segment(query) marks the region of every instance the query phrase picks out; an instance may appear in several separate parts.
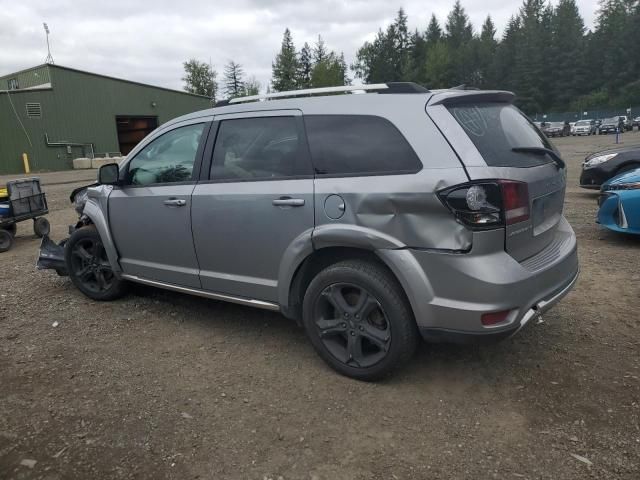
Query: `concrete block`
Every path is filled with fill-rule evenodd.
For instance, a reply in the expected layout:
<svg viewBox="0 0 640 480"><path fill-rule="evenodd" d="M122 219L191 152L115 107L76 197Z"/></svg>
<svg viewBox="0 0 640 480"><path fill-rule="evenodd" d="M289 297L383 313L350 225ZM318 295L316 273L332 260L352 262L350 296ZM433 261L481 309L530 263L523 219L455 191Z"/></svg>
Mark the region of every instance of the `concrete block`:
<svg viewBox="0 0 640 480"><path fill-rule="evenodd" d="M95 158L91 160L91 168L97 169L104 165L114 163L118 163L114 161L114 158Z"/></svg>
<svg viewBox="0 0 640 480"><path fill-rule="evenodd" d="M80 157L82 158L77 158L73 160L73 169L88 169L92 168L92 163L91 159Z"/></svg>

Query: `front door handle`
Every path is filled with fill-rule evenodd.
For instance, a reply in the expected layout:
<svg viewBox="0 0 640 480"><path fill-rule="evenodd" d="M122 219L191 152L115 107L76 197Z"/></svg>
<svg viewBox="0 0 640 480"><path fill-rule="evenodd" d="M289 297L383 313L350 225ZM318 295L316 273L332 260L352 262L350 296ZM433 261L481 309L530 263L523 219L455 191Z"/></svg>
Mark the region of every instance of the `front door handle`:
<svg viewBox="0 0 640 480"><path fill-rule="evenodd" d="M168 199L163 202L165 206L172 207L176 207L185 206L186 204L186 200L182 199L181 199L172 198Z"/></svg>
<svg viewBox="0 0 640 480"><path fill-rule="evenodd" d="M275 206L282 206L297 207L305 205L305 200L300 198L280 197L282 198L272 200L272 204Z"/></svg>

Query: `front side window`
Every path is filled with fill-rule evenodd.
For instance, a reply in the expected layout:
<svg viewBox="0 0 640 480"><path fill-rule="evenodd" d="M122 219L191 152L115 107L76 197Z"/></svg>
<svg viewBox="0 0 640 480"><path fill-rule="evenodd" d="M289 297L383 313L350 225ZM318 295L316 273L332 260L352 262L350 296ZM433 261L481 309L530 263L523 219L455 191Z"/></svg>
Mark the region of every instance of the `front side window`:
<svg viewBox="0 0 640 480"><path fill-rule="evenodd" d="M211 175L211 179L228 181L237 180L279 179L310 174L305 154L304 143L296 117L280 116L223 120L220 125L214 150Z"/></svg>
<svg viewBox="0 0 640 480"><path fill-rule="evenodd" d="M141 150L131 161L128 168L128 177L130 185L146 185L190 181L192 177L193 167L205 124L203 123L176 128L155 139Z"/></svg>
<svg viewBox="0 0 640 480"><path fill-rule="evenodd" d="M422 166L415 152L401 133L392 123L381 117L366 115L307 115L304 120L312 159L318 175L365 175L407 173L413 173L419 170Z"/></svg>

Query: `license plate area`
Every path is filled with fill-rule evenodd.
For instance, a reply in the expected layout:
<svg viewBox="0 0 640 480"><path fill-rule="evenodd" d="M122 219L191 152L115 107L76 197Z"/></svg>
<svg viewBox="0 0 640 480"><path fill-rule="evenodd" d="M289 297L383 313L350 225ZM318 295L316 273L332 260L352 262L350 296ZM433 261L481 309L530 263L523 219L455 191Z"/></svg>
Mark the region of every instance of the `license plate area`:
<svg viewBox="0 0 640 480"><path fill-rule="evenodd" d="M536 236L542 234L555 226L560 220L562 214L564 201L564 190L562 189L555 192L537 198L533 200L532 210L533 224L533 235Z"/></svg>

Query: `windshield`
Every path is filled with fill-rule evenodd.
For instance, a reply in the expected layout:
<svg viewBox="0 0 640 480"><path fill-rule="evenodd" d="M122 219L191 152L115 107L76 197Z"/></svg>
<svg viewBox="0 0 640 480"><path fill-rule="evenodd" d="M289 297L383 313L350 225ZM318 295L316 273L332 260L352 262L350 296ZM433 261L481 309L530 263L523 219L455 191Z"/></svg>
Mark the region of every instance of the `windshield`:
<svg viewBox="0 0 640 480"><path fill-rule="evenodd" d="M618 121L618 119L616 118L606 118L603 123L617 123Z"/></svg>
<svg viewBox="0 0 640 480"><path fill-rule="evenodd" d="M590 124L590 122L588 121L578 121L577 123L576 121L576 126L589 126Z"/></svg>
<svg viewBox="0 0 640 480"><path fill-rule="evenodd" d="M519 109L510 104L488 102L469 105L454 105L447 107L452 115L461 126L489 166L530 167L549 163L553 160L548 156L531 153L514 153L513 148L533 147L553 149L551 143Z"/></svg>

